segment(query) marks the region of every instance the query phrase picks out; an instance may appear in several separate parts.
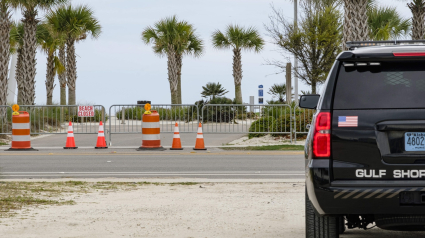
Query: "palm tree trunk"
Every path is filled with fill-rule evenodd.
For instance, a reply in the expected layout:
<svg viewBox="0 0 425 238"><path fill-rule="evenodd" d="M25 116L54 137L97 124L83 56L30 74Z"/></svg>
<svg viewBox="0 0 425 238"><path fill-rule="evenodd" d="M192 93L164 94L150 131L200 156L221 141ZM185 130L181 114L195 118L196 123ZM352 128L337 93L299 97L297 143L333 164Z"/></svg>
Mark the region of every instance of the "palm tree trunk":
<svg viewBox="0 0 425 238"><path fill-rule="evenodd" d="M47 59L47 65L46 82L45 80L46 87L47 101L47 105L53 105L52 99L54 87L56 86L54 83L55 73L54 56L53 51L51 54L49 51Z"/></svg>
<svg viewBox="0 0 425 238"><path fill-rule="evenodd" d="M241 53L241 49L234 49L233 52L234 52L233 61L233 74L235 86L235 99L237 104L241 104L243 103L242 98L242 91L241 87L242 75L242 66Z"/></svg>
<svg viewBox="0 0 425 238"><path fill-rule="evenodd" d="M425 32L425 3L423 0L413 0L412 2L407 4L411 11L413 16L412 19L412 40L419 40L424 38Z"/></svg>
<svg viewBox="0 0 425 238"><path fill-rule="evenodd" d="M9 9L3 3L0 7L0 105L7 105L8 77L9 67L10 53L10 37L9 39L10 34L11 24L11 17ZM5 118L4 112L0 112L1 118Z"/></svg>
<svg viewBox="0 0 425 238"><path fill-rule="evenodd" d="M16 72L16 76L18 92L17 101L18 105L22 105L23 103L23 85L22 68L23 56L21 47L17 50L18 58L17 56Z"/></svg>
<svg viewBox="0 0 425 238"><path fill-rule="evenodd" d="M182 81L181 83L182 66L182 55L177 55L177 59L178 69L177 76L178 74L178 104L182 104L182 94L181 87Z"/></svg>
<svg viewBox="0 0 425 238"><path fill-rule="evenodd" d="M75 45L75 40L73 39L68 39L67 42L67 52L66 56L67 62L67 66L66 70L67 76L68 96L68 105L76 105L76 93L75 95L76 87L76 81L77 77L76 70L76 66Z"/></svg>
<svg viewBox="0 0 425 238"><path fill-rule="evenodd" d="M66 105L66 86L67 82L66 77L66 70L63 73L58 75L58 77L60 85L60 105ZM61 63L65 68L66 69L66 62L65 45L63 45L59 50L59 59Z"/></svg>
<svg viewBox="0 0 425 238"><path fill-rule="evenodd" d="M36 64L36 43L37 45L36 37L36 33L37 23L40 21L36 19L37 14L37 10L33 9L26 9L23 14L25 18L22 20L24 24L23 49L22 67L23 87L23 95L22 99L24 105L34 105L35 99L35 86Z"/></svg>
<svg viewBox="0 0 425 238"><path fill-rule="evenodd" d="M168 69L168 79L170 84L171 100L171 104L179 104L178 95L178 64L176 54L174 49L171 45L168 47L168 51L167 55L168 59L167 63Z"/></svg>
<svg viewBox="0 0 425 238"><path fill-rule="evenodd" d="M367 10L367 6L368 0L344 0L345 5L343 37L344 50L346 48L345 43L348 41L365 41L369 40L369 35Z"/></svg>

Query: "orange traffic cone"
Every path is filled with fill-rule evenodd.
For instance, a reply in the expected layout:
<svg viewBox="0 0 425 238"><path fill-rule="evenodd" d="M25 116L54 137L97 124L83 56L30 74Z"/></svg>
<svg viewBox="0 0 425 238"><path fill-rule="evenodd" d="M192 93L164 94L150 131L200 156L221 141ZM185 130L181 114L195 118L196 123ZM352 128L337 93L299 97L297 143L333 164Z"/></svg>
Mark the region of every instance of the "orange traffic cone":
<svg viewBox="0 0 425 238"><path fill-rule="evenodd" d="M104 129L102 121L100 121L99 128L97 143L95 149L106 149L108 148L106 144L104 132Z"/></svg>
<svg viewBox="0 0 425 238"><path fill-rule="evenodd" d="M74 137L72 123L71 121L69 122L68 133L67 137L66 146L65 145L64 149L76 149L79 147L76 147Z"/></svg>
<svg viewBox="0 0 425 238"><path fill-rule="evenodd" d="M178 123L175 123L175 128L173 137L173 141L172 146L170 150L183 150L182 146L181 145L181 141L179 131Z"/></svg>
<svg viewBox="0 0 425 238"><path fill-rule="evenodd" d="M196 142L194 150L208 150L205 147L203 135L202 130L202 125L200 122L199 125L197 135Z"/></svg>

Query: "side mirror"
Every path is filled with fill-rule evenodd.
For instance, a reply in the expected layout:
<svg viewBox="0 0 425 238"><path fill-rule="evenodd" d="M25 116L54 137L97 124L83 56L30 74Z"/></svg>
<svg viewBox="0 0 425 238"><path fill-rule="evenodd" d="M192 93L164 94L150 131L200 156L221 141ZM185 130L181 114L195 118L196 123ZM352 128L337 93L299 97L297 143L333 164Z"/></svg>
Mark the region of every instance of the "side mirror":
<svg viewBox="0 0 425 238"><path fill-rule="evenodd" d="M300 98L299 102L299 106L300 108L309 109L316 109L320 97L321 96L317 94L313 94L311 95L302 95Z"/></svg>

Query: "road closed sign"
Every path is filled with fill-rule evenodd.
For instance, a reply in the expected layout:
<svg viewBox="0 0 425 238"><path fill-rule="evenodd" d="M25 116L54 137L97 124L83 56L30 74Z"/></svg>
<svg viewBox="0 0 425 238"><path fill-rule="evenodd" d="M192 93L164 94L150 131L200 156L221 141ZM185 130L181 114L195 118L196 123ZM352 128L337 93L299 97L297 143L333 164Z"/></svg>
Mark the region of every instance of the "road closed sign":
<svg viewBox="0 0 425 238"><path fill-rule="evenodd" d="M78 117L93 117L95 116L94 107L95 106L78 106Z"/></svg>

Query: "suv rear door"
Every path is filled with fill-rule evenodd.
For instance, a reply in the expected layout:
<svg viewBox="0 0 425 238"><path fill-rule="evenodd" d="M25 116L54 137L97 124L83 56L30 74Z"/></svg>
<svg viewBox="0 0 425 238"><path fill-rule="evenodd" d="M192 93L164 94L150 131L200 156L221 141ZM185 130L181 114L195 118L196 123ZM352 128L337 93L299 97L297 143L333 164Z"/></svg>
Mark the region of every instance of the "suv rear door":
<svg viewBox="0 0 425 238"><path fill-rule="evenodd" d="M333 102L332 121L332 171L334 180L344 180L361 179L368 180L415 179L425 179L425 61L404 61L387 61L365 62L347 67L342 62L337 76ZM412 145L412 138L414 151L409 151ZM406 149L406 142L410 143Z"/></svg>

